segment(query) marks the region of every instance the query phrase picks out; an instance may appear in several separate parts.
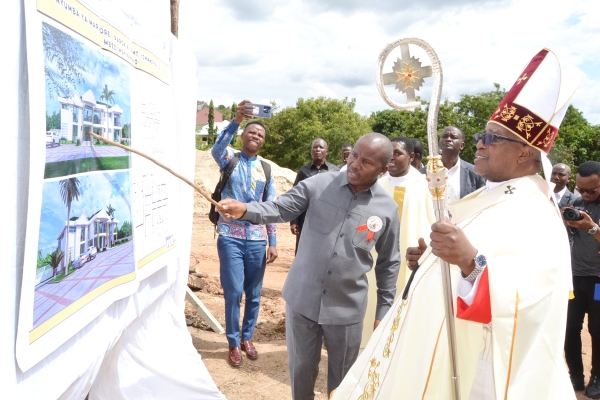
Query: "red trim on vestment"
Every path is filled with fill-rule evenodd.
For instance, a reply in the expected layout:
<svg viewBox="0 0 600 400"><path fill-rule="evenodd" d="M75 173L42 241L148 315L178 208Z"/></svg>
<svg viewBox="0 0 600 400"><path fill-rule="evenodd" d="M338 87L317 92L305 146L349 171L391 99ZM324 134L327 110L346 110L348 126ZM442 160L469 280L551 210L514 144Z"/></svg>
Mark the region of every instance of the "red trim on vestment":
<svg viewBox="0 0 600 400"><path fill-rule="evenodd" d="M481 276L477 290L472 304L469 307L459 296L457 299L457 318L485 324L490 323L492 320L491 306L489 284L488 270L486 267Z"/></svg>

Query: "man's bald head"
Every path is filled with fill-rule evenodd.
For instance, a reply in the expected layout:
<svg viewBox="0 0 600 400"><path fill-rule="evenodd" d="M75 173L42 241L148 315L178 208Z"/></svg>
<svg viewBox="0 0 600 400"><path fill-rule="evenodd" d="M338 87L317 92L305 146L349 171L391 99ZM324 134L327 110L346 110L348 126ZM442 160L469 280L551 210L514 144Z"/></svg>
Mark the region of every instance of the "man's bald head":
<svg viewBox="0 0 600 400"><path fill-rule="evenodd" d="M368 189L376 182L379 176L386 173L393 154L393 148L389 139L385 136L379 133L370 133L361 137L356 143L347 161L347 180L351 187L357 192Z"/></svg>
<svg viewBox="0 0 600 400"><path fill-rule="evenodd" d="M387 166L390 162L392 158L393 154L393 147L390 140L384 135L380 133L373 132L362 136L357 142L361 141L365 144L367 144L380 154L380 160L383 166Z"/></svg>

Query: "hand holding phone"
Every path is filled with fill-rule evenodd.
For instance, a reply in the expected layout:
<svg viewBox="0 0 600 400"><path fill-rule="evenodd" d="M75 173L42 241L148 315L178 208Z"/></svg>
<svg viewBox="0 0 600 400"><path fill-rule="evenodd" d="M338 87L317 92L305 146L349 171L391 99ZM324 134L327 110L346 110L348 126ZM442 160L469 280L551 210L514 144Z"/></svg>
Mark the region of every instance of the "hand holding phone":
<svg viewBox="0 0 600 400"><path fill-rule="evenodd" d="M272 106L268 105L256 104L248 104L253 107L252 108L252 117L270 118L272 114Z"/></svg>

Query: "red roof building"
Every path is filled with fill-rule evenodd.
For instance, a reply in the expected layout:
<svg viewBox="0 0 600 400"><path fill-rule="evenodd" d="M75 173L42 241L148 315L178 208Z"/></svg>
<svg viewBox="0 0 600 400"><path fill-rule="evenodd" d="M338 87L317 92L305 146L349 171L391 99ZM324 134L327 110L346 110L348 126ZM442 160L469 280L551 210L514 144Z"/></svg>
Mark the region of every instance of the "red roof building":
<svg viewBox="0 0 600 400"><path fill-rule="evenodd" d="M209 107L204 107L204 108L197 112L196 119L196 125L204 125L208 124L208 121ZM223 120L223 115L216 109L214 109L214 122L222 122Z"/></svg>

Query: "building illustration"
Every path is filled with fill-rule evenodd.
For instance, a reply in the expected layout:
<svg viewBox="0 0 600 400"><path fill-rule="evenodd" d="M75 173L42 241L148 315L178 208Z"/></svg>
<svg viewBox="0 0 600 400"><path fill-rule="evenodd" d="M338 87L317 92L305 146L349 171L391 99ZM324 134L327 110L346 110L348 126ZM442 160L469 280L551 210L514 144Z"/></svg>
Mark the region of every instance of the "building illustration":
<svg viewBox="0 0 600 400"><path fill-rule="evenodd" d="M105 209L101 209L89 217L83 211L79 217L74 217L70 218L68 226L64 225L57 237L58 245L65 255L64 262L72 261L87 251L90 246L95 246L99 251L103 249L112 247L116 244L117 234L115 227L120 223L117 219L109 216Z"/></svg>
<svg viewBox="0 0 600 400"><path fill-rule="evenodd" d="M120 142L122 138L122 130L123 126L122 117L123 111L118 104L110 106L109 104L97 101L91 90L87 90L81 97L76 90L70 97L58 97L61 107L61 124L60 129L62 137L70 141L76 142L79 138L82 145L92 146L93 142L90 133L91 132L116 142Z"/></svg>

